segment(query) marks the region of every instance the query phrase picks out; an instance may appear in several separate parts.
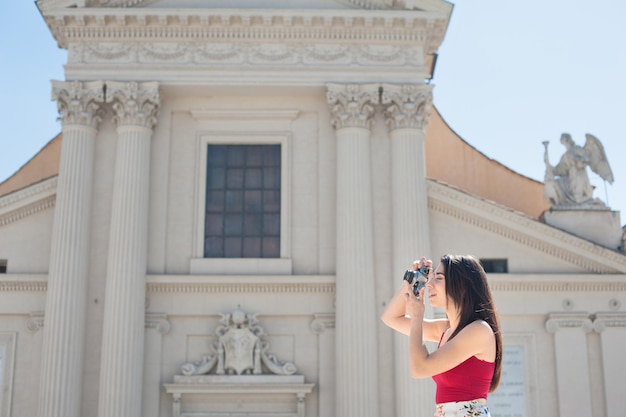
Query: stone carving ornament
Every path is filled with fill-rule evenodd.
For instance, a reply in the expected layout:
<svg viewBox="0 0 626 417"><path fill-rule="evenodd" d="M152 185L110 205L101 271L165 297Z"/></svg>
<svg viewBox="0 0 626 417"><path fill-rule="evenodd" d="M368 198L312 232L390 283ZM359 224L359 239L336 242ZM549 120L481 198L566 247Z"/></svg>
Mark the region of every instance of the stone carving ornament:
<svg viewBox="0 0 626 417"><path fill-rule="evenodd" d="M592 196L593 188L590 183L587 171L588 167L611 185L613 181L613 175L601 142L591 134L586 134L586 142L584 146L577 145L568 133L562 133L560 141L567 149L556 166L550 164L548 156L548 141L543 142L545 148L544 159L546 166L544 195L553 206L557 208L582 209L606 209L605 204Z"/></svg>
<svg viewBox="0 0 626 417"><path fill-rule="evenodd" d="M215 331L218 341L212 345L213 353L203 356L202 360L195 362L186 362L180 367L184 376L208 374L215 367L215 375L234 375L251 374L258 375L263 373L263 364L270 373L282 375L293 375L297 369L293 363L282 361L272 354L268 353L269 343L264 340L264 331L258 323L257 314L246 314L239 307L231 313L220 313L222 317Z"/></svg>

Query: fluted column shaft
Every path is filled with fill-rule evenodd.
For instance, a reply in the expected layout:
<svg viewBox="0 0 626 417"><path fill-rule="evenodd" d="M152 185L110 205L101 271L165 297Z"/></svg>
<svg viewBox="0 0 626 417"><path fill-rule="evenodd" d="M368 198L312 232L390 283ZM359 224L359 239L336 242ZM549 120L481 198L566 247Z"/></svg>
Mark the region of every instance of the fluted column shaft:
<svg viewBox="0 0 626 417"><path fill-rule="evenodd" d="M45 322L43 333L42 363L38 404L38 417L79 417L82 388L82 369L84 354L87 277L89 253L91 197L95 138L97 134L98 114L103 98L102 83L61 82L53 81L52 97L57 100L63 126L63 140L58 178L46 301Z"/></svg>
<svg viewBox="0 0 626 417"><path fill-rule="evenodd" d="M375 298L373 229L370 145L370 125L374 110L374 103L378 103L378 85L330 85L328 94L337 140L337 219L336 301L336 417L359 417L378 416L378 375L377 334L378 322Z"/></svg>
<svg viewBox="0 0 626 417"><path fill-rule="evenodd" d="M106 283L98 416L103 417L141 417L145 313L145 282L147 251L149 200L150 143L158 105L158 87L156 83L107 83L107 92L112 98L118 137L114 178Z"/></svg>
<svg viewBox="0 0 626 417"><path fill-rule="evenodd" d="M431 87L427 85L393 85L383 84L382 102L385 106L385 121L390 130L391 148L391 160L393 269L392 282L394 294L400 287L402 275L412 261L423 255L430 257L430 237L426 180L426 163L424 143L426 125L429 117L432 99ZM410 417L433 414L434 406L434 383L430 380L417 380L412 378L409 368L409 345L407 336L394 332L394 368L396 417ZM427 305L427 316L431 313L431 308Z"/></svg>

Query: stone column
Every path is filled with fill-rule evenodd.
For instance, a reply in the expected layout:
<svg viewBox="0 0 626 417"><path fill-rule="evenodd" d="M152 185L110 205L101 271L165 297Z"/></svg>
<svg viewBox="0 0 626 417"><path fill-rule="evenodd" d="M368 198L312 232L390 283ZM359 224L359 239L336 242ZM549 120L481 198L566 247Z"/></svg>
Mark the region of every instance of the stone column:
<svg viewBox="0 0 626 417"><path fill-rule="evenodd" d="M62 123L63 140L58 178L46 299L45 324L43 331L42 363L38 404L38 417L56 416L79 417L81 400L85 329L87 278L90 241L90 225L94 148L99 120L98 113L103 100L103 82L61 82L53 81L52 97L57 100Z"/></svg>
<svg viewBox="0 0 626 417"><path fill-rule="evenodd" d="M107 95L113 103L118 139L114 177L105 298L98 416L103 417L136 417L141 415L145 309L145 279L147 260L150 172L150 153L152 129L155 124L159 98L157 83L107 82Z"/></svg>
<svg viewBox="0 0 626 417"><path fill-rule="evenodd" d="M370 128L379 94L379 85L333 85L328 86L327 96L331 112L331 121L336 130L337 147L336 256L336 417L361 417L378 416L378 375L377 340L378 320L375 296L372 199L370 143Z"/></svg>
<svg viewBox="0 0 626 417"><path fill-rule="evenodd" d="M588 313L578 313L551 313L546 323L546 328L550 333L554 333L555 343L555 354L556 362L558 403L561 416L583 415L588 416L592 415L590 375L586 334L594 329Z"/></svg>
<svg viewBox="0 0 626 417"><path fill-rule="evenodd" d="M607 417L618 417L623 415L624 411L624 384L623 380L626 373L626 361L624 361L624 340L626 337L626 313L622 312L607 312L605 313L597 313L594 322L594 330L600 333L601 339L604 381L604 387L606 394L606 405Z"/></svg>
<svg viewBox="0 0 626 417"><path fill-rule="evenodd" d="M384 84L382 98L385 121L390 130L391 150L392 224L393 257L392 294L400 288L402 276L413 260L422 256L431 257L427 191L426 186L426 163L424 143L425 135L425 128L429 118L432 100L432 87L428 85L394 85ZM396 417L410 417L432 414L434 409L435 386L431 379L417 380L411 377L409 367L409 339L404 335L394 332L394 353L396 412ZM432 311L428 305L427 315L432 317Z"/></svg>

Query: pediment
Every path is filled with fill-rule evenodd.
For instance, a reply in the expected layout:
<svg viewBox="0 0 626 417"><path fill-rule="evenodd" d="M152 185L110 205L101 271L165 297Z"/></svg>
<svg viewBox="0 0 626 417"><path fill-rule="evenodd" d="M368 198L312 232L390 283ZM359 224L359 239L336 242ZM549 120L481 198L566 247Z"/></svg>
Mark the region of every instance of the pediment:
<svg viewBox="0 0 626 417"><path fill-rule="evenodd" d="M456 187L431 179L428 183L429 209L456 219L465 224L470 224L496 237L505 239L528 248L551 256L563 262L568 263L585 272L596 274L605 274L626 273L626 255L546 224L532 217L496 203L470 194Z"/></svg>
<svg viewBox="0 0 626 417"><path fill-rule="evenodd" d="M56 201L57 176L42 181L0 197L0 227L2 227L54 206Z"/></svg>

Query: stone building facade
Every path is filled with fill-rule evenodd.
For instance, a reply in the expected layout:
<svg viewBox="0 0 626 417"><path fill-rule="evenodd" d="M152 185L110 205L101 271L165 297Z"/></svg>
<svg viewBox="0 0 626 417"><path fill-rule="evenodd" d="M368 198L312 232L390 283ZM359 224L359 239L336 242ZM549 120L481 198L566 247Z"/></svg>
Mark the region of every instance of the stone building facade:
<svg viewBox="0 0 626 417"><path fill-rule="evenodd" d="M432 106L434 58L445 34L453 5L441 0L338 0L256 3L243 0L40 0L37 4L59 46L69 51L64 79L51 84L62 122L62 134L28 166L0 185L0 256L6 273L0 276L0 416L79 417L219 417L228 416L357 417L430 415L434 408L434 386L431 380L412 380L407 369L407 339L392 334L378 319L411 260L424 254L435 260L444 253L472 253L489 266L490 281L502 321L505 350L504 384L489 398L494 416L622 416L621 377L626 371L621 351L626 341L626 255L546 224L539 219L545 208L542 184L519 175L476 151L451 130ZM56 169L37 169L40 160L55 161ZM230 321L242 312L247 319Z"/></svg>

